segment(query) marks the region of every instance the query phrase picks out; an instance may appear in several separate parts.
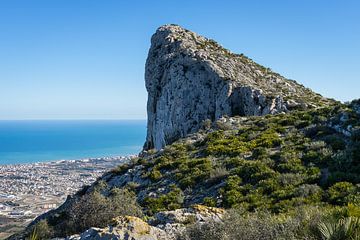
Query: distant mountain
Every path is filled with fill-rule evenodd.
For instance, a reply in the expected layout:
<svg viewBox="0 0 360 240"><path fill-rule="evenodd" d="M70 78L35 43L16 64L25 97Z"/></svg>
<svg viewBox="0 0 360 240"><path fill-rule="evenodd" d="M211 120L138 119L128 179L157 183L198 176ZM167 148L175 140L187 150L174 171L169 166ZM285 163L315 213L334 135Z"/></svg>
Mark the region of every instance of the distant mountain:
<svg viewBox="0 0 360 240"><path fill-rule="evenodd" d="M148 92L148 133L143 152L129 164L122 165L112 171L105 174L90 186L86 186L57 209L38 217L24 232L9 239L20 239L35 233L41 238L74 236L66 239L208 239L360 239L360 100L345 104L321 96L293 81L285 78L241 55L234 54L223 48L215 42L175 25L166 25L159 28L152 38L152 42L147 61L145 79Z"/></svg>

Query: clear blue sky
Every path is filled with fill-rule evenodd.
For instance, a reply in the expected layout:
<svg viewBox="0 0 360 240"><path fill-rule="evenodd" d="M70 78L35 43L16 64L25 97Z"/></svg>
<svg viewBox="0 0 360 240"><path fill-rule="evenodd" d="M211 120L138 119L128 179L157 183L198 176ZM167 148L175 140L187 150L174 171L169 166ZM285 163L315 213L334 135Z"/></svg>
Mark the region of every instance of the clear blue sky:
<svg viewBox="0 0 360 240"><path fill-rule="evenodd" d="M360 1L316 0L238 1L184 0L180 1L92 0L0 0L0 119L138 119L146 118L146 103L147 95L144 85L144 67L151 36L159 25L175 23L206 36L214 39L233 52L243 53L263 65L269 67L287 77L295 80L326 96L345 101L360 97Z"/></svg>

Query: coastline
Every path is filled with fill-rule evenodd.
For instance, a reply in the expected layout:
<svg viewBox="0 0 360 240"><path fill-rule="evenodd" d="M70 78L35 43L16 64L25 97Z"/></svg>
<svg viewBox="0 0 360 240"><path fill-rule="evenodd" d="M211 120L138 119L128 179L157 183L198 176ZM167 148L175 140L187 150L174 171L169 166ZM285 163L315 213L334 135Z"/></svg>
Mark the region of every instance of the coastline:
<svg viewBox="0 0 360 240"><path fill-rule="evenodd" d="M114 156L94 157L87 158L71 159L67 159L51 160L45 161L29 162L21 163L5 164L1 164L0 162L0 168L6 166L10 166L29 165L38 165L45 164L43 165L56 164L60 164L68 162L73 163L82 163L94 161L102 161L121 160L126 158L130 158L128 159L138 156L135 154L128 154L130 155L118 156Z"/></svg>
<svg viewBox="0 0 360 240"><path fill-rule="evenodd" d="M73 160L59 160L44 162L9 164L0 165L0 239L1 239L20 230L29 222L41 214L57 207L65 201L68 195L73 194L84 186L92 183L105 172L110 170L119 165L126 163L137 155L128 155L126 156L119 156L77 159Z"/></svg>

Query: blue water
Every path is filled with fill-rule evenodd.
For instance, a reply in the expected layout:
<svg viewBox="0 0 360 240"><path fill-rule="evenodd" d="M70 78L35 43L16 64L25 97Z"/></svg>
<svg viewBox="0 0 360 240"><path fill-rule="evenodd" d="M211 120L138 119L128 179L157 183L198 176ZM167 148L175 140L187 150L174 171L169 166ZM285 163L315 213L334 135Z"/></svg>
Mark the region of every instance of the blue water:
<svg viewBox="0 0 360 240"><path fill-rule="evenodd" d="M9 164L39 162L46 161L66 159L78 159L92 157L115 156L136 154L141 150L145 140L146 132L146 120L140 120L77 120L53 121L38 120L34 121L0 121L0 164Z"/></svg>

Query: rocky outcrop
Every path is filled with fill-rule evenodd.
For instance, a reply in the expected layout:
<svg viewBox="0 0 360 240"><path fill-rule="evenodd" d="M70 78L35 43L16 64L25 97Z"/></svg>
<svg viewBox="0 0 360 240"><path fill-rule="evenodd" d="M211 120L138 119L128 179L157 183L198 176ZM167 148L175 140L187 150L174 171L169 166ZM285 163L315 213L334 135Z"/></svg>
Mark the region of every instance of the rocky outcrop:
<svg viewBox="0 0 360 240"><path fill-rule="evenodd" d="M148 99L147 107L148 119L148 128L147 137L144 149L160 149L176 140L196 131L200 128L201 122L207 119L214 121L225 115L230 116L238 115L243 116L271 114L285 112L294 108L315 107L327 100L295 82L287 79L258 64L241 54L234 54L223 48L214 41L198 35L177 25L166 25L159 28L151 38L151 45L146 63L145 76Z"/></svg>
<svg viewBox="0 0 360 240"><path fill-rule="evenodd" d="M221 221L225 214L224 209L207 207L200 205L196 205L190 208L179 209L172 211L159 212L155 215L153 220L148 223L139 218L131 216L122 216L116 217L108 227L104 228L91 228L87 230L79 235L75 235L64 239L65 240L94 240L92 239L101 240L125 240L129 239L134 240L176 240L179 235L185 230L187 225L195 223L203 223L209 221Z"/></svg>
<svg viewBox="0 0 360 240"><path fill-rule="evenodd" d="M137 240L164 240L169 239L165 231L155 227L151 226L142 220L136 217L128 216L121 216L114 219L111 225L105 228L91 228L86 231L79 236L72 236L67 239L90 240L95 240L93 239L102 240L111 240L109 239L118 240L124 240L128 239Z"/></svg>

